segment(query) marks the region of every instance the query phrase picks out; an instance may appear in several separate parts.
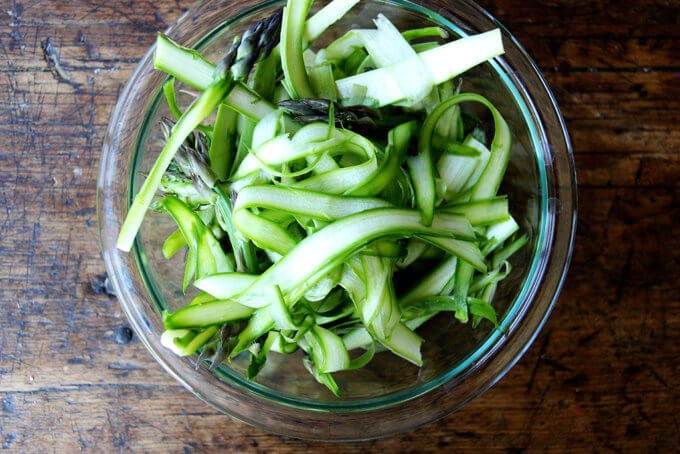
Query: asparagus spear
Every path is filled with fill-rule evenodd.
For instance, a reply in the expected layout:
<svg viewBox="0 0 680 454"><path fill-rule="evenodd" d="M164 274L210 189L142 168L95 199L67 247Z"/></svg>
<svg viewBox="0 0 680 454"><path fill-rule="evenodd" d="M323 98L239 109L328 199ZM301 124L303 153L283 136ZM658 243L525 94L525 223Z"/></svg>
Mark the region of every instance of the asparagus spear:
<svg viewBox="0 0 680 454"><path fill-rule="evenodd" d="M179 118L160 155L147 177L131 206L120 232L116 246L125 252L130 250L147 210L151 204L165 172L172 161L177 151L198 126L209 116L232 90L238 77L246 77L255 63L268 55L279 40L282 13L278 13L254 24L238 42L229 50L216 69L213 81L190 108ZM253 47L256 37L257 45Z"/></svg>

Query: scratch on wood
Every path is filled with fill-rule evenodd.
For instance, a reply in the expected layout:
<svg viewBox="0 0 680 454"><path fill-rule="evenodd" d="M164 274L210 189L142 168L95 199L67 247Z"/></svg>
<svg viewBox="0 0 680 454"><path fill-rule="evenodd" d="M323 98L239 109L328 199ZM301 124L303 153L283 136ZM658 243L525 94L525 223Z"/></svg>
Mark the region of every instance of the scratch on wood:
<svg viewBox="0 0 680 454"><path fill-rule="evenodd" d="M157 22L162 26L167 28L168 26L160 12L156 11L154 13L154 17L156 21Z"/></svg>
<svg viewBox="0 0 680 454"><path fill-rule="evenodd" d="M532 370L531 375L527 384L527 392L531 391L534 385L539 367L543 361L546 350L548 345L550 341L551 331L546 332L546 333L542 343L541 344L536 361Z"/></svg>
<svg viewBox="0 0 680 454"><path fill-rule="evenodd" d="M10 44L10 50L19 49L20 56L24 54L25 45L22 40L26 34L21 31L21 18L23 11L23 6L15 1L13 1L12 8L6 12L11 18L10 26L12 30L10 34L12 41Z"/></svg>
<svg viewBox="0 0 680 454"><path fill-rule="evenodd" d="M87 54L88 58L93 59L97 58L97 54L94 47L89 41L82 31L78 31L77 37L77 41L84 46Z"/></svg>
<svg viewBox="0 0 680 454"><path fill-rule="evenodd" d="M144 368L138 365L126 362L118 361L114 361L116 362L111 362L107 365L108 369L114 370L129 371L144 370Z"/></svg>
<svg viewBox="0 0 680 454"><path fill-rule="evenodd" d="M111 434L114 447L122 449L125 448L129 438L129 425L119 421L118 411L113 410L115 414L112 416L112 411L106 410L107 420Z"/></svg>
<svg viewBox="0 0 680 454"><path fill-rule="evenodd" d="M67 83L78 90L81 84L76 83L62 65L59 55L54 47L51 37L47 37L42 43L44 57L52 73L56 79Z"/></svg>
<svg viewBox="0 0 680 454"><path fill-rule="evenodd" d="M624 296L625 291L628 287L634 253L634 247L631 242L627 252L626 259L620 272L618 280L616 282L615 300L616 304L620 304Z"/></svg>

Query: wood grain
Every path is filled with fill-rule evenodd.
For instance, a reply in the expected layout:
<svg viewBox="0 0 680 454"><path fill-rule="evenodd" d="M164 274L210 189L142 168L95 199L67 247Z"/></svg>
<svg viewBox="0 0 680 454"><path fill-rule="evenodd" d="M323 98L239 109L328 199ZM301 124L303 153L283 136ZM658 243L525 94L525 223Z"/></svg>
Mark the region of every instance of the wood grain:
<svg viewBox="0 0 680 454"><path fill-rule="evenodd" d="M670 452L680 446L680 391L677 378L680 374L680 230L680 60L680 2L676 1L485 1L481 3L513 32L542 69L564 113L573 142L579 180L579 223L572 267L557 306L540 336L522 360L491 390L459 412L411 433L364 443L327 445L284 438L259 431L220 415L184 390L157 365L130 330L115 298L104 292L96 223L95 192L100 150L110 113L125 82L154 39L154 33L175 21L191 4L190 0L113 2L93 1L13 1L6 2L0 16L0 359L0 446L15 452L203 452L207 451L260 452L358 452L539 451ZM42 43L50 37L70 81L56 79L43 55Z"/></svg>

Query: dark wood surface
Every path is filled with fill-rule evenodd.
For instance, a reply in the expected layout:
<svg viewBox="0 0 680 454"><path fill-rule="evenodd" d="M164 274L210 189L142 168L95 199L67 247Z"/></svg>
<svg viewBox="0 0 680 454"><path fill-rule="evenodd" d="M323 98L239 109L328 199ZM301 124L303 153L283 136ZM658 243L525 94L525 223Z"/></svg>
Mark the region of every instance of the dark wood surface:
<svg viewBox="0 0 680 454"><path fill-rule="evenodd" d="M87 452L318 451L332 452L474 450L525 451L672 452L680 445L680 184L680 1L523 1L481 0L482 5L504 22L537 61L557 96L572 136L579 179L579 221L574 259L563 293L547 325L524 357L495 387L461 411L411 433L366 443L327 445L282 438L237 423L209 408L166 375L131 333L115 298L104 292L96 223L95 188L102 140L110 112L131 71L153 41L155 32L166 28L190 6L191 1L35 1L8 0L0 10L0 436L0 446L19 452ZM49 37L66 73L56 78L42 49Z"/></svg>

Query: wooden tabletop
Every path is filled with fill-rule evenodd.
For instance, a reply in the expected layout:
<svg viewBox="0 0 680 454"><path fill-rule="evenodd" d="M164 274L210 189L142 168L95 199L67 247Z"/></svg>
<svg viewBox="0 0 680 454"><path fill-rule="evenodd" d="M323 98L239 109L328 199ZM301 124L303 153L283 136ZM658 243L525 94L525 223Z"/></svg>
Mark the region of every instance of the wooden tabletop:
<svg viewBox="0 0 680 454"><path fill-rule="evenodd" d="M244 425L218 413L179 386L154 361L130 329L115 297L107 294L96 226L95 189L102 141L108 118L126 80L159 31L169 26L191 5L192 1L13 0L4 3L0 16L0 446L19 452L201 452L205 451L276 452L322 451L326 452L492 450L511 452L533 451L668 452L680 446L680 163L680 4L677 0L593 1L480 0L481 4L502 21L533 56L555 92L572 137L579 180L579 220L574 258L563 292L547 325L521 361L493 388L459 412L413 432L366 443L327 445L283 438ZM50 44L58 57L60 74L43 50Z"/></svg>

